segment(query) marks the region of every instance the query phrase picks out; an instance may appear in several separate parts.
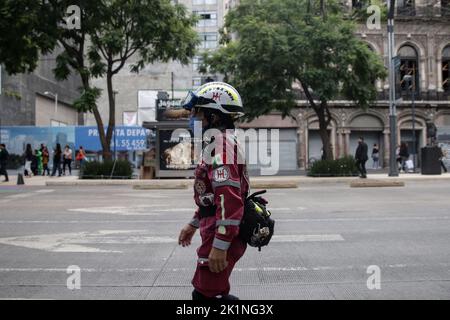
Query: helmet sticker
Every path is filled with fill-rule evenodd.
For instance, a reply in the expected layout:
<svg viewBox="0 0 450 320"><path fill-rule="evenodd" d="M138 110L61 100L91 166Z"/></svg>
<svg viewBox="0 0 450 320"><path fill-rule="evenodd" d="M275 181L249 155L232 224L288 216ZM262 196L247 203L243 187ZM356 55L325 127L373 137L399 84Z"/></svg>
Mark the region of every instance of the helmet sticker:
<svg viewBox="0 0 450 320"><path fill-rule="evenodd" d="M230 177L230 173L228 167L224 166L222 167L220 167L214 170L213 177L213 181L218 182L222 182L227 181Z"/></svg>

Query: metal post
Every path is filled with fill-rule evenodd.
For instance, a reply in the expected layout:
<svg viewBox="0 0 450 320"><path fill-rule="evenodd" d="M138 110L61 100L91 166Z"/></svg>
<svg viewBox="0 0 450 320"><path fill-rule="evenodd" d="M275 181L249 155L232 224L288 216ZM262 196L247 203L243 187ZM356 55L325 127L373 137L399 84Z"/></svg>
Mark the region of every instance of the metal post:
<svg viewBox="0 0 450 320"><path fill-rule="evenodd" d="M388 17L388 24L387 28L388 34L388 48L389 70L389 103L390 117L389 115L390 123L390 151L389 172L389 176L394 177L399 176L396 158L397 132L397 119L396 115L395 94L395 68L393 60L394 42L394 22L395 0L390 0L388 3L389 12Z"/></svg>
<svg viewBox="0 0 450 320"><path fill-rule="evenodd" d="M175 73L171 72L171 87L172 99L174 99L174 74Z"/></svg>
<svg viewBox="0 0 450 320"><path fill-rule="evenodd" d="M411 91L412 93L411 97L412 101L412 121L413 141L413 145L412 149L413 159L413 171L415 174L416 168L416 141L415 122L415 96L416 92L415 83L415 71L414 69L411 83L412 85Z"/></svg>
<svg viewBox="0 0 450 320"><path fill-rule="evenodd" d="M55 118L57 117L58 105L58 95L56 92L55 97Z"/></svg>

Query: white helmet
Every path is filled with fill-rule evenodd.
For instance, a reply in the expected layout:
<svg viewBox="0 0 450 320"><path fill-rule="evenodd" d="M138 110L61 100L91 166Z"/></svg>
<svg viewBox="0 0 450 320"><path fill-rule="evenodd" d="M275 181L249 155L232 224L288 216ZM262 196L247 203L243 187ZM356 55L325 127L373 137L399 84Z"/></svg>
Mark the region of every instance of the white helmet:
<svg viewBox="0 0 450 320"><path fill-rule="evenodd" d="M201 86L196 90L194 92L190 91L182 104L183 108L190 110L194 107L203 108L208 108L221 111L222 113L237 117L244 116L242 100L237 90L229 84L222 82L210 82Z"/></svg>

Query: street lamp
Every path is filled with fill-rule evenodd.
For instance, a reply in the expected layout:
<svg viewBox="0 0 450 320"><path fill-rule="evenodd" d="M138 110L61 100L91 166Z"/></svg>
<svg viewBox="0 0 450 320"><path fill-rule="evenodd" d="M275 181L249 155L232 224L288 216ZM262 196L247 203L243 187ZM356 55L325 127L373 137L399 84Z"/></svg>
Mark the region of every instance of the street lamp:
<svg viewBox="0 0 450 320"><path fill-rule="evenodd" d="M413 172L417 171L416 170L416 142L415 121L415 77L409 74L408 74L403 77L403 80L407 83L408 93L410 94L412 106L412 145L413 165Z"/></svg>
<svg viewBox="0 0 450 320"><path fill-rule="evenodd" d="M395 0L389 0L388 3L388 24L387 28L388 34L388 48L389 70L389 105L390 117L389 115L390 123L390 155L389 176L394 177L399 176L396 158L397 130L397 123L395 95L395 65L393 59L393 53L395 45L394 34L394 20L395 4Z"/></svg>
<svg viewBox="0 0 450 320"><path fill-rule="evenodd" d="M43 93L46 95L48 95L54 97L55 101L55 115L56 117L58 106L58 94L56 93L54 93L47 91Z"/></svg>

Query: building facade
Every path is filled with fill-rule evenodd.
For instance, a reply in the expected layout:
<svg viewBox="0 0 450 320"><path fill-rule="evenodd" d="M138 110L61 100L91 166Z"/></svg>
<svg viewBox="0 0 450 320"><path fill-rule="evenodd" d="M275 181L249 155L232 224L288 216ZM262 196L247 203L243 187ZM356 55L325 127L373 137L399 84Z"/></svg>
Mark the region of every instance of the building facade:
<svg viewBox="0 0 450 320"><path fill-rule="evenodd" d="M14 75L10 75L6 73L5 69L0 67L0 126L66 126L83 124L83 115L78 113L72 106L73 103L79 96L78 88L82 85L77 76L73 75L69 77L67 81L58 81L54 78L53 71L56 65L56 53L40 57L37 68L34 72Z"/></svg>
<svg viewBox="0 0 450 320"><path fill-rule="evenodd" d="M395 22L395 53L400 63L398 90L404 101L397 103L398 131L398 144L402 141L408 143L410 151L414 149L418 160L420 159L420 148L426 144L426 119L432 119L443 136L450 136L450 94L449 75L450 53L450 0L401 0L397 2ZM116 96L116 120L118 125L126 123L125 119L133 119L130 124L139 124L155 121L155 101L159 91L165 91L173 98L183 98L187 91L204 83L207 79L220 80L220 76L199 74L198 69L201 59L200 54L193 58L191 64L185 66L175 63L149 65L138 74L131 74L126 66L114 79L114 88L119 92ZM335 158L354 154L359 136L363 136L371 148L375 143L379 145L381 153L380 165L384 167L388 166L390 133L389 126L389 84L386 78L377 82L378 99L366 112L348 101L334 101L330 103L333 118L329 130ZM243 129L278 129L280 138L280 171L293 173L308 168L313 161L320 159L322 144L318 131L318 122L317 118L305 99L299 98L298 109L294 110L291 118L282 119L280 114L274 113L240 125ZM196 27L201 41L199 53L217 48L219 37L219 29L223 26L225 13L238 4L239 0L180 0L189 10L196 13L200 18ZM365 24L359 24L356 34L362 40L388 64L388 40L386 24L382 23L381 28L371 29ZM355 9L365 10L369 1L345 0L344 3L348 11ZM108 114L108 103L105 93L99 100L99 108L103 117L107 122ZM100 79L93 84L106 90L106 80ZM405 75L411 75L412 83L401 82ZM94 117L89 117L88 124L95 125ZM411 96L414 90L414 113ZM413 113L415 120L414 132L412 123ZM412 144L414 139L416 141L415 149Z"/></svg>
<svg viewBox="0 0 450 320"><path fill-rule="evenodd" d="M449 76L450 54L450 1L417 0L415 1L397 1L395 24L395 55L399 57L400 65L397 77L399 94L403 100L397 104L397 131L398 143L403 142L408 144L410 153L415 150L416 163L420 165L420 148L426 145L426 122L428 118L436 124L442 142L449 145L450 123L450 93ZM378 99L366 112L348 101L335 101L330 103L330 108L333 119L329 128L335 158L355 154L358 138L362 135L369 146L369 151L375 142L380 148L380 163L382 167L388 166L390 156L389 151L390 134L389 123L389 84L387 80L377 81ZM289 119L274 121L275 115L265 116L242 126L246 128L274 128L275 122L280 130L285 132L284 136L296 145L296 150L286 150L287 154L280 150L280 159L292 159L293 151L297 156L297 168L306 169L313 162L321 158L322 143L318 131L318 120L314 112L308 105L306 98L298 101L299 109L292 113L296 121ZM386 25L381 24L381 29L369 29L365 23L358 26L357 34L372 50L380 55L388 67L388 38ZM366 8L358 1L347 1L349 11L354 7ZM404 75L411 75L412 82L406 83ZM414 105L412 102L412 94L415 90ZM413 133L413 116L416 120ZM368 167L373 167L370 159Z"/></svg>
<svg viewBox="0 0 450 320"><path fill-rule="evenodd" d="M137 73L130 73L130 66L135 62L136 56L130 58L127 64L113 79L113 86L116 91L116 125L140 125L144 122L155 121L155 102L158 92L163 91L168 93L170 98L184 98L188 91L199 86L207 81L219 79L214 75L201 75L197 69L202 62L201 56L203 52L216 49L219 44L219 29L223 26L226 9L224 0L178 0L177 2L184 5L188 11L197 15L199 20L195 28L200 39L200 44L198 48L198 54L192 58L191 63L187 65L182 65L177 62L149 64ZM98 102L99 110L106 124L109 117L107 92L105 79L96 79L92 84L104 90ZM87 125L95 125L95 118L90 114L87 121Z"/></svg>

